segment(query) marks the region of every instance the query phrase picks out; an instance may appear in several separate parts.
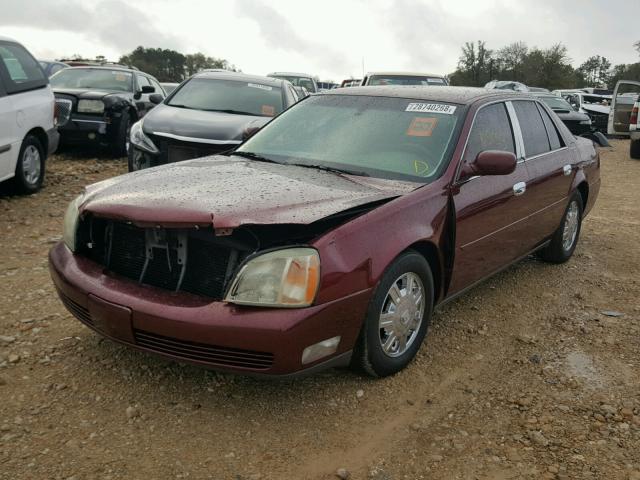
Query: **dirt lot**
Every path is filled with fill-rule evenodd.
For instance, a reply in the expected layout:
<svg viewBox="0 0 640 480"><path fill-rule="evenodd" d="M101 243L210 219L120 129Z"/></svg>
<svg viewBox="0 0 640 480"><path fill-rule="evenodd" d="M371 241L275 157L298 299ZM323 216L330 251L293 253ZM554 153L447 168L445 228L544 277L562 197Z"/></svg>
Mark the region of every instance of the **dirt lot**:
<svg viewBox="0 0 640 480"><path fill-rule="evenodd" d="M272 382L220 374L135 352L101 339L70 316L57 299L47 271L47 251L60 236L65 205L86 184L126 171L124 161L57 156L50 161L45 189L32 197L12 197L0 192L0 274L2 293L0 312L0 479L277 479L331 479L341 467L354 479L640 479L640 178L640 162L628 159L628 141L614 141L612 151L602 151L603 186L595 209L586 220L576 254L569 263L556 267L529 258L440 310L416 361L405 372L377 382L346 371L332 371L294 382Z"/></svg>

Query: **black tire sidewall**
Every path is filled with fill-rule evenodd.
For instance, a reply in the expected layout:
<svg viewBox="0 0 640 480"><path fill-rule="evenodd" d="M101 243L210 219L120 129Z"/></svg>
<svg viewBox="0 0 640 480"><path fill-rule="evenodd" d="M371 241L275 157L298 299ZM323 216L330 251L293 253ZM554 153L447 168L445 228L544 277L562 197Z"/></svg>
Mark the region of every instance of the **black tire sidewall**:
<svg viewBox="0 0 640 480"><path fill-rule="evenodd" d="M634 159L640 159L640 140L630 140L630 157Z"/></svg>
<svg viewBox="0 0 640 480"><path fill-rule="evenodd" d="M433 308L433 299L434 293L432 273L428 263L424 257L416 252L410 251L399 256L386 270L378 284L370 301L366 316L363 334L364 339L366 369L371 373L381 377L394 374L407 366L418 352L428 329ZM405 353L398 357L390 357L384 353L379 338L379 316L386 296L393 282L402 275L411 271L418 275L422 281L425 291L425 307L423 319L418 334L413 343Z"/></svg>
<svg viewBox="0 0 640 480"><path fill-rule="evenodd" d="M575 192L571 197L566 207L560 224L553 236L551 242L542 252L541 256L543 260L554 263L563 263L569 260L573 254L580 238L583 214L584 208L581 196L579 192ZM575 238L570 248L566 250L563 245L563 232L567 214L570 206L574 201L577 202L579 212L578 219L578 225Z"/></svg>
<svg viewBox="0 0 640 480"><path fill-rule="evenodd" d="M119 158L127 155L127 151L126 147L127 137L129 134L129 127L131 124L131 119L128 113L122 115L120 123L118 127L118 132L116 140L114 145L112 149L113 150L113 154Z"/></svg>
<svg viewBox="0 0 640 480"><path fill-rule="evenodd" d="M29 194L37 192L41 188L44 181L45 173L45 160L44 149L38 138L33 135L28 135L23 141L20 150L16 166L14 181L15 185L20 192ZM40 157L40 175L36 184L32 184L26 181L23 168L23 157L28 146L35 146L38 150Z"/></svg>

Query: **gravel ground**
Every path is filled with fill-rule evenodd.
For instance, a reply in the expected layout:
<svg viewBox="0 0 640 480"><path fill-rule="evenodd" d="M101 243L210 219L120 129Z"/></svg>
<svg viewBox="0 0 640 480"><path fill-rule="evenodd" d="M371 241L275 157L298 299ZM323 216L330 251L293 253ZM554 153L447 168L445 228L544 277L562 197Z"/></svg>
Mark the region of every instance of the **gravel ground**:
<svg viewBox="0 0 640 480"><path fill-rule="evenodd" d="M431 331L414 364L396 376L376 381L340 369L292 382L272 382L216 373L171 362L127 349L100 338L69 315L57 299L47 271L47 250L60 238L62 218L67 203L85 184L126 172L125 161L59 155L50 160L45 188L35 196L14 197L0 191L0 252L0 280L3 291L0 313L0 479L222 479L239 480L352 478L357 479L607 479L640 480L640 192L640 162L628 158L628 141L620 140L602 152L603 185L597 205L583 225L582 237L572 261L556 267L530 258L514 266L436 312Z"/></svg>

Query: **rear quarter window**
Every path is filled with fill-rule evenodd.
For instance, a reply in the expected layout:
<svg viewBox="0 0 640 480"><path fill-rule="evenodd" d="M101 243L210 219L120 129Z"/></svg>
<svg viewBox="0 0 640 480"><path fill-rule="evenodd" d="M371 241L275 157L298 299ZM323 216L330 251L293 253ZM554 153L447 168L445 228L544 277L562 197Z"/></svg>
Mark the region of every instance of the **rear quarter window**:
<svg viewBox="0 0 640 480"><path fill-rule="evenodd" d="M7 42L0 42L0 76L5 86L7 93L12 94L43 87L48 83L47 79L40 65L25 48L18 44Z"/></svg>

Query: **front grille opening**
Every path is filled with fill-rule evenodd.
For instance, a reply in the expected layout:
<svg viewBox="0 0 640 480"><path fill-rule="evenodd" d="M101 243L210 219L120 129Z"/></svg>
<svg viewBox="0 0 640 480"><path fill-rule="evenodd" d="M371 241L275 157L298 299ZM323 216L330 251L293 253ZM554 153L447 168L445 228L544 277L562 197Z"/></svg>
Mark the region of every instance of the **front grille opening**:
<svg viewBox="0 0 640 480"><path fill-rule="evenodd" d="M170 355L184 359L204 362L224 366L263 370L270 368L273 364L274 358L273 353L254 351L224 347L201 343L186 341L159 335L141 330L135 329L134 333L135 343L140 346L159 353Z"/></svg>
<svg viewBox="0 0 640 480"><path fill-rule="evenodd" d="M94 322L88 309L79 304L66 295L62 291L58 289L58 294L63 304L70 313L79 320L87 325L92 326Z"/></svg>
<svg viewBox="0 0 640 480"><path fill-rule="evenodd" d="M140 283L172 291L182 291L217 300L222 299L228 283L238 265L250 252L246 245L241 243L235 244L227 238L216 237L212 229L172 229L142 228L128 223L88 216L80 220L77 236L78 254L84 256L105 267L107 271L120 275Z"/></svg>

